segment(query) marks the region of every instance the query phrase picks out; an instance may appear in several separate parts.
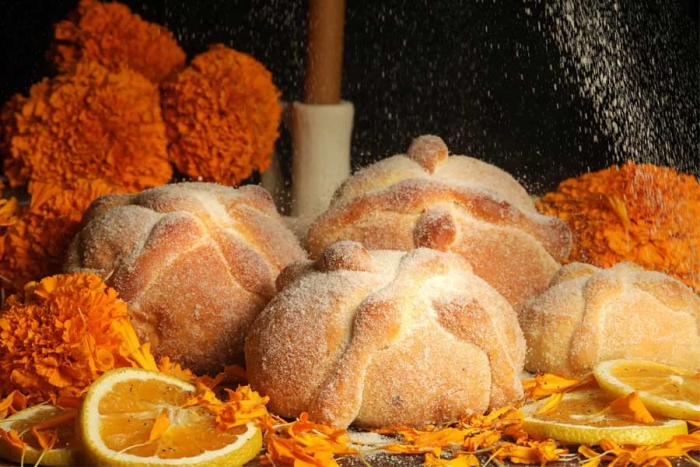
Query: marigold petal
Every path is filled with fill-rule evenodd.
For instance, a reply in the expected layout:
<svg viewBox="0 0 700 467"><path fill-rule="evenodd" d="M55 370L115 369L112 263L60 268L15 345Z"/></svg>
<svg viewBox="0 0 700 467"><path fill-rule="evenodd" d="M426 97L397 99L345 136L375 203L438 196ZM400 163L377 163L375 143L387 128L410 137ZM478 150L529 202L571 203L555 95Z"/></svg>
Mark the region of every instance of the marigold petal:
<svg viewBox="0 0 700 467"><path fill-rule="evenodd" d="M429 452L425 457L424 467L477 467L481 464L479 460L474 454L459 454L450 459L445 459L435 456Z"/></svg>
<svg viewBox="0 0 700 467"><path fill-rule="evenodd" d="M4 439L7 443L11 445L22 450L26 449L26 445L16 430L11 430L7 431L0 428L0 438Z"/></svg>
<svg viewBox="0 0 700 467"><path fill-rule="evenodd" d="M52 449L56 442L58 438L57 432L53 431L47 431L39 430L36 426L32 426L31 431L32 435L35 437L43 451L48 451Z"/></svg>
<svg viewBox="0 0 700 467"><path fill-rule="evenodd" d="M533 399L538 399L571 389L590 382L591 380L587 378L583 380L568 378L559 375L551 374L538 374L534 379L526 380L524 386L529 397Z"/></svg>
<svg viewBox="0 0 700 467"><path fill-rule="evenodd" d="M161 410L161 411L156 418L153 426L149 435L148 443L154 442L159 439L163 435L170 425L169 410L165 408Z"/></svg>
<svg viewBox="0 0 700 467"><path fill-rule="evenodd" d="M628 395L614 400L609 405L610 409L617 413L622 414L632 415L637 422L649 424L655 420L639 397L638 391L634 391Z"/></svg>
<svg viewBox="0 0 700 467"><path fill-rule="evenodd" d="M541 415L553 412L560 404L563 398L564 393L561 392L550 395L547 399L542 405L536 412L536 413Z"/></svg>

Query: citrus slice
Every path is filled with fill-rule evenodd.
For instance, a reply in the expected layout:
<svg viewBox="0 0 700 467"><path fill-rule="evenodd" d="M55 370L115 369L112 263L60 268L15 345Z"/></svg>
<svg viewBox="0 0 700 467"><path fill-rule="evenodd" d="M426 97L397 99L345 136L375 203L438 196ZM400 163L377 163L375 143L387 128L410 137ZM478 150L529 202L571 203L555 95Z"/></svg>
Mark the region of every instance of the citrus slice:
<svg viewBox="0 0 700 467"><path fill-rule="evenodd" d="M25 409L0 421L0 428L6 432L16 431L26 446L25 450L12 444L0 436L0 458L27 465L33 465L40 461L41 465L54 466L80 465L80 458L79 441L75 429L75 423L62 424L53 429L57 437L53 448L44 452L38 440L31 431L32 428L47 420L59 416L69 410L49 404L40 404Z"/></svg>
<svg viewBox="0 0 700 467"><path fill-rule="evenodd" d="M564 393L560 403L553 411L538 413L549 399L542 399L525 405L520 409L525 415L523 423L523 430L533 437L544 439L553 439L566 444L577 444L596 445L605 439L621 444L640 445L651 445L663 443L676 435L687 433L687 425L683 420L657 419L649 424L643 424L635 421L632 415L620 414L607 409L614 398L600 388L589 388Z"/></svg>
<svg viewBox="0 0 700 467"><path fill-rule="evenodd" d="M637 390L640 399L651 413L683 420L700 421L700 374L684 369L644 360L627 360L621 359L601 362L594 367L594 376L602 388L614 395L623 396Z"/></svg>
<svg viewBox="0 0 700 467"><path fill-rule="evenodd" d="M107 372L92 384L86 395L78 418L79 430L84 449L89 458L98 465L125 466L240 466L253 459L262 448L262 432L253 421L225 431L217 429L215 415L204 405L183 406L196 392L195 386L173 376L153 371L134 368L121 368Z"/></svg>

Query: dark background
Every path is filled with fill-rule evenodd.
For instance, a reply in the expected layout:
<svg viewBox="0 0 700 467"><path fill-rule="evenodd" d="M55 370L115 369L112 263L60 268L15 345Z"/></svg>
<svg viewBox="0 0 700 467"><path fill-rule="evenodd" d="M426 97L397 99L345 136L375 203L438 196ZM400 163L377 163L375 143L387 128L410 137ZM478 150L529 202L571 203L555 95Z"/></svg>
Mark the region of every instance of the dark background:
<svg viewBox="0 0 700 467"><path fill-rule="evenodd" d="M393 0L389 1L347 0L344 64L343 97L355 104L356 114L352 153L355 168L396 153L404 152L413 137L430 132L444 137L452 153L476 156L508 170L535 193L552 188L564 178L599 169L625 159L595 119L593 105L567 77L572 75L565 58L546 32L552 20L545 13L545 0L506 1L502 0ZM305 0L214 0L195 2L180 0L124 1L143 18L169 27L189 57L205 50L209 44L220 42L253 55L270 69L285 101L300 100L303 90L306 24ZM620 28L639 41L637 53L648 65L644 81L676 115L664 131L673 156L670 160L659 160L656 154L644 154L636 158L674 166L683 171L700 174L700 63L697 0L619 1ZM30 85L51 73L44 58L52 35L52 24L66 16L78 0L5 0L0 19L1 54L0 101L4 102L14 93L26 93ZM290 153L288 134L277 145L286 162ZM613 2L588 0L592 8L613 9Z"/></svg>

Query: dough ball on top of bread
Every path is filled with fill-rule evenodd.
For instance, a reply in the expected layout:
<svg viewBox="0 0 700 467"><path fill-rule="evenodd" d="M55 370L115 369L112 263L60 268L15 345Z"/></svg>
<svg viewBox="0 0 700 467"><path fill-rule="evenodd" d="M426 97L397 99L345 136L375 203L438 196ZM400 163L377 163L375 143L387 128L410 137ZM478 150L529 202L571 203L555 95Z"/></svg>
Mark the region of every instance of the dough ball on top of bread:
<svg viewBox="0 0 700 467"><path fill-rule="evenodd" d="M510 174L488 163L466 156L448 156L448 148L438 136L426 135L413 140L406 154L395 155L364 168L346 180L335 193L329 208L312 223L307 233L307 247L312 255L318 255L326 247L337 240L352 240L360 242L369 249L407 250L424 247L461 254L474 267L474 272L496 288L516 309L529 298L543 291L570 251L571 235L568 225L558 218L539 214L530 195Z"/></svg>
<svg viewBox="0 0 700 467"><path fill-rule="evenodd" d="M312 420L342 428L353 424L366 427L401 425L417 426L454 420L458 417L515 402L523 395L520 377L524 362L525 344L515 311L497 291L473 273L469 264L460 255L424 248L409 251L369 250L354 241L339 241L327 247L315 261L303 260L289 265L277 279L278 293L256 319L246 339L245 351L249 381L254 390L270 397L268 408L281 416L296 417L307 411Z"/></svg>
<svg viewBox="0 0 700 467"><path fill-rule="evenodd" d="M532 372L551 372L572 376L581 376L591 371L594 365L601 361L622 358L639 358L695 370L700 369L700 298L688 287L678 280L661 272L648 271L632 262L623 262L606 269L582 263L571 263L563 266L553 279L549 289L529 302L520 312L520 321L528 346L526 369Z"/></svg>
<svg viewBox="0 0 700 467"><path fill-rule="evenodd" d="M192 182L166 185L146 190L138 194L117 194L103 196L95 200L84 215L85 224L69 248L65 271L89 270L103 277L127 303L136 332L143 342L150 342L156 355L165 355L198 373L217 373L228 363L242 362L244 341L248 327L275 293L275 278L288 263L307 257L296 237L283 223L268 193L260 186L227 187L211 183Z"/></svg>

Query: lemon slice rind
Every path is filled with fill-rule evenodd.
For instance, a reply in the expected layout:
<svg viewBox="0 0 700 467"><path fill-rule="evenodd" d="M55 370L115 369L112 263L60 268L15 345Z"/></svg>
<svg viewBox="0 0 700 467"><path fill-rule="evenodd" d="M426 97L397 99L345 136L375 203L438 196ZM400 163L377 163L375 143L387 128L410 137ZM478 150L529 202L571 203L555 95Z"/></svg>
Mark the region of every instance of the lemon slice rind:
<svg viewBox="0 0 700 467"><path fill-rule="evenodd" d="M22 450L0 438L0 459L5 459L11 462L27 465L35 465L41 458L41 465L58 467L61 466L68 466L81 465L80 452L76 449L61 447L52 449L43 453L40 449L28 445L23 454ZM4 419L0 420L0 429L7 431L16 428L14 425L32 417L38 419L47 418L62 409L48 404L39 404L27 408ZM46 416L42 417L43 412Z"/></svg>
<svg viewBox="0 0 700 467"><path fill-rule="evenodd" d="M531 436L542 439L553 439L563 444L599 445L602 440L609 440L618 444L641 445L654 445L663 443L678 435L687 434L687 424L681 420L668 420L661 426L638 427L609 427L601 428L559 423L555 425L551 422L546 422L535 419L526 419L522 428Z"/></svg>
<svg viewBox="0 0 700 467"><path fill-rule="evenodd" d="M208 451L193 457L172 458L146 457L113 450L107 446L101 436L95 435L99 432L100 416L97 410L97 404L101 398L105 397L115 383L128 380L145 380L156 378L192 393L196 390L193 385L176 377L153 371L133 368L121 368L106 373L92 385L86 396L79 415L79 429L83 445L87 455L98 465L107 465L129 467L162 466L240 466L252 460L262 448L262 432L254 422L245 424L246 430L239 435L236 441L220 449Z"/></svg>
<svg viewBox="0 0 700 467"><path fill-rule="evenodd" d="M651 413L681 420L700 421L700 401L694 404L688 401L668 399L645 390L636 388L620 380L611 373L612 368L618 365L644 365L678 373L667 377L676 379L693 376L693 372L681 368L677 368L655 362L640 360L627 360L619 359L600 362L595 366L593 374L600 387L610 393L619 397L625 396L637 390L640 399Z"/></svg>
<svg viewBox="0 0 700 467"><path fill-rule="evenodd" d="M586 421L593 423L599 423L604 420L604 416L598 413L586 414L569 414L571 420L578 420L582 423L576 424L538 418L536 412L543 405L544 399L524 405L521 409L525 416L523 423L523 430L533 437L541 439L553 439L563 444L590 445L598 445L604 440L612 441L618 444L637 445L654 445L663 443L677 435L688 434L688 429L685 421L672 419L658 420L652 425L632 424L621 426L602 426L586 425ZM566 393L563 398L586 398L590 390Z"/></svg>

